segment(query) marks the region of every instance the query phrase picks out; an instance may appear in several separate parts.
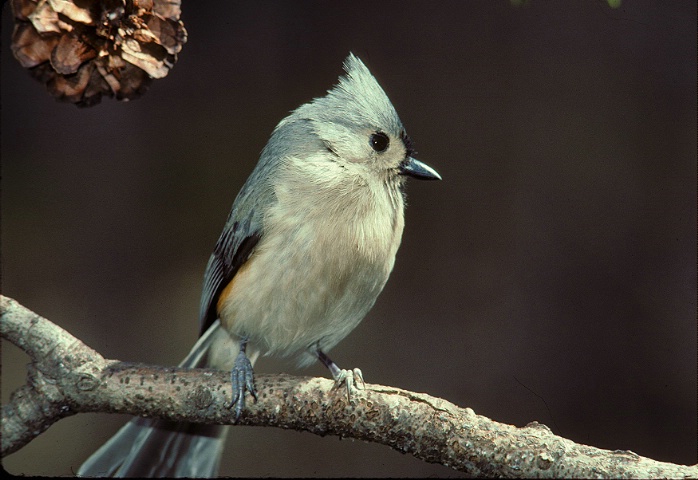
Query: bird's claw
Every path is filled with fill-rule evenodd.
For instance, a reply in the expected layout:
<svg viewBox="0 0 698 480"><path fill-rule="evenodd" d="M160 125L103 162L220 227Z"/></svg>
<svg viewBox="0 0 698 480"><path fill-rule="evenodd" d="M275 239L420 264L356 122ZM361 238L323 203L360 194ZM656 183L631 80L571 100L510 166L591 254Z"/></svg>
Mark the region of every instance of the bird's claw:
<svg viewBox="0 0 698 480"><path fill-rule="evenodd" d="M241 414L245 407L245 393L248 392L251 394L255 401L257 401L257 392L254 383L254 374L251 362L242 351L238 354L231 372L232 396L232 400L228 408L235 408L235 421L237 422Z"/></svg>
<svg viewBox="0 0 698 480"><path fill-rule="evenodd" d="M359 368L354 368L353 370L341 369L334 375L335 384L333 388L341 388L343 384L346 387L347 399L350 400L353 389L361 390L365 388L365 384L362 372Z"/></svg>

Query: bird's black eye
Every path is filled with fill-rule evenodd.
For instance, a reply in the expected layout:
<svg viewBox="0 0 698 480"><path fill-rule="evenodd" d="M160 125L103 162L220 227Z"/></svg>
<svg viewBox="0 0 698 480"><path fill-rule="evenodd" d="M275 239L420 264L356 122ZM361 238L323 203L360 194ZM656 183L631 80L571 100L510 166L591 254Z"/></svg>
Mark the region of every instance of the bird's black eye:
<svg viewBox="0 0 698 480"><path fill-rule="evenodd" d="M373 149L377 152L382 152L388 148L389 142L389 138L385 133L381 132L377 132L372 134L370 138L370 144Z"/></svg>

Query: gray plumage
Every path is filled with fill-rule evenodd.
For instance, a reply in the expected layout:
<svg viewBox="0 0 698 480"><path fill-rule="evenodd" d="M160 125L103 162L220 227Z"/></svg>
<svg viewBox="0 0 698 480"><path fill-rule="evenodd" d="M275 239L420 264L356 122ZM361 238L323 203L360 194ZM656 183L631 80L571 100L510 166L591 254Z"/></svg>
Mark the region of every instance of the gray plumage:
<svg viewBox="0 0 698 480"><path fill-rule="evenodd" d="M198 478L215 477L217 474L228 426L178 423L155 419L134 418L123 427L83 463L78 471L78 476L91 477L138 477L147 478L180 477ZM210 362L209 355L229 347L235 351L236 343L221 327L217 320L199 340L179 366L191 368L206 367Z"/></svg>
<svg viewBox="0 0 698 480"><path fill-rule="evenodd" d="M398 115L379 84L357 57L350 53L344 64L346 74L326 95L296 109L276 126L255 168L238 195L206 268L200 311L201 338L183 365L231 368L239 350L239 338L249 339L249 359L253 364L259 354L300 354L300 364L310 363L339 342L364 318L383 288L394 265L404 225L404 176L428 179L440 178L434 170L411 157L413 150ZM80 468L79 475L164 476L215 476L226 429L219 427L136 420L126 426ZM345 379L333 363L329 366L337 382Z"/></svg>

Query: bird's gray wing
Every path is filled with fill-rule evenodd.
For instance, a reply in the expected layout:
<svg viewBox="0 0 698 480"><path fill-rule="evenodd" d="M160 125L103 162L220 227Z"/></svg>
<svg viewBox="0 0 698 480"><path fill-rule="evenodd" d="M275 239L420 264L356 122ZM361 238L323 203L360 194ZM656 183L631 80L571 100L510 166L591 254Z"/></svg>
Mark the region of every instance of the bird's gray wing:
<svg viewBox="0 0 698 480"><path fill-rule="evenodd" d="M221 292L233 278L242 265L248 260L262 236L261 221L255 214L255 210L251 208L245 218L235 219L235 207L217 243L206 267L200 309L200 336L204 333L218 317L217 306L218 298Z"/></svg>
<svg viewBox="0 0 698 480"><path fill-rule="evenodd" d="M203 335L218 317L217 304L220 293L228 285L240 268L250 257L264 233L263 222L265 213L272 204L276 202L276 196L270 181L279 156L277 152L268 152L266 146L259 162L243 186L236 198L223 230L216 244L205 271L200 307L200 335Z"/></svg>

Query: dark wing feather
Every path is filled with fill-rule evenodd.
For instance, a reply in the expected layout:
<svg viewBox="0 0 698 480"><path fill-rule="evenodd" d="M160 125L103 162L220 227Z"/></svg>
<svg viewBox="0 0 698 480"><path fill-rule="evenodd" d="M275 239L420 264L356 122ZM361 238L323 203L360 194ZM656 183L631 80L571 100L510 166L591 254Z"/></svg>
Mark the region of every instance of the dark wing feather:
<svg viewBox="0 0 698 480"><path fill-rule="evenodd" d="M244 221L228 222L218 241L210 258L206 269L200 308L200 336L204 333L218 317L217 306L218 298L221 292L229 283L243 264L247 261L261 237L261 230L258 225L253 226L254 212L252 211Z"/></svg>
<svg viewBox="0 0 698 480"><path fill-rule="evenodd" d="M274 172L285 153L272 145L272 140L265 148L255 168L236 197L225 226L210 258L205 273L200 308L200 334L204 333L218 317L217 306L219 296L245 262L249 259L258 243L263 236L264 215L268 208L276 202L276 196L271 182ZM271 136L277 135L278 129ZM273 145L280 145L276 141Z"/></svg>

